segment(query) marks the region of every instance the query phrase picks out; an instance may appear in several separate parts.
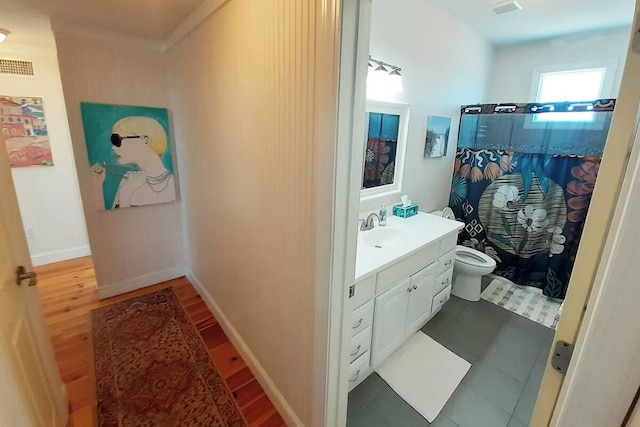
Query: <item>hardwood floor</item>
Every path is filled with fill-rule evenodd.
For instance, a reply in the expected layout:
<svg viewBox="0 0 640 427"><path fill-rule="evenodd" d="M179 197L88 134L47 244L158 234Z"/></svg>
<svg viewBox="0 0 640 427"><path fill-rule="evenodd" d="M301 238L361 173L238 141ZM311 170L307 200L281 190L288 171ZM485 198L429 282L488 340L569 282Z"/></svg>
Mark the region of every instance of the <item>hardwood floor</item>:
<svg viewBox="0 0 640 427"><path fill-rule="evenodd" d="M68 388L70 409L69 427L88 427L94 425L96 400L94 380L92 376L93 364L90 336L89 313L93 309L152 292L168 287L172 288L205 342L214 365L232 392L238 406L251 427L278 427L286 425L283 420L204 302L186 278L180 278L126 294L99 301L97 296L95 275L91 258L85 257L35 268L38 275L38 288L61 375Z"/></svg>

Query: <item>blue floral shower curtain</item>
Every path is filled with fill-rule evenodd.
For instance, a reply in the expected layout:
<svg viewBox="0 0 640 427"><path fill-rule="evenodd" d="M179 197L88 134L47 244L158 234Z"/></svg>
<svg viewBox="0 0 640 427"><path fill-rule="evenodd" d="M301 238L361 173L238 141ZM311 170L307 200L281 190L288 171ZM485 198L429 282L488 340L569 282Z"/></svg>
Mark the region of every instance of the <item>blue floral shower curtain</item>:
<svg viewBox="0 0 640 427"><path fill-rule="evenodd" d="M466 223L460 237L461 244L480 250L495 259L497 264L496 273L519 284L541 288L545 295L561 299L565 297L595 183L615 103L614 99L583 103L521 104L468 106L462 108L458 146L450 195L450 205L457 217Z"/></svg>

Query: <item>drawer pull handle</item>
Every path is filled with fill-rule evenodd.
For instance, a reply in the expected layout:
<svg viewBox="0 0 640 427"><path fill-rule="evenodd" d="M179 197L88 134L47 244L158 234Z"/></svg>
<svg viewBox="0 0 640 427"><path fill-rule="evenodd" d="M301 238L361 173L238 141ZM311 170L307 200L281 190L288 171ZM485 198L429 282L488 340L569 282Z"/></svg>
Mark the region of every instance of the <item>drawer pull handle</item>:
<svg viewBox="0 0 640 427"><path fill-rule="evenodd" d="M445 262L445 266L448 266L452 264L452 260L447 260L449 261Z"/></svg>
<svg viewBox="0 0 640 427"><path fill-rule="evenodd" d="M353 378L354 379L349 379L349 382L354 382L358 379L360 372L359 368Z"/></svg>
<svg viewBox="0 0 640 427"><path fill-rule="evenodd" d="M442 286L443 285L449 284L449 279L446 279L446 280L442 282Z"/></svg>
<svg viewBox="0 0 640 427"><path fill-rule="evenodd" d="M363 318L360 318L358 322L354 325L353 324L352 329L358 329L361 325L363 321Z"/></svg>
<svg viewBox="0 0 640 427"><path fill-rule="evenodd" d="M412 288L413 290L417 290L418 289L417 285L413 285Z"/></svg>
<svg viewBox="0 0 640 427"><path fill-rule="evenodd" d="M354 353L353 351L351 354L351 356L355 356L359 353L361 348L361 344L359 344L356 349Z"/></svg>

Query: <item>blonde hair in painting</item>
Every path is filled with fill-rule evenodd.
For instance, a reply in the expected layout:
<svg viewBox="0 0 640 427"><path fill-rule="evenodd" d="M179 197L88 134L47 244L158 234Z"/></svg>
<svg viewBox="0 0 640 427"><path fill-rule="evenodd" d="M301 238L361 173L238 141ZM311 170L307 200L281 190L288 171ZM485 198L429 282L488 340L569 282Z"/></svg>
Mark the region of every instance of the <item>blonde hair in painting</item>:
<svg viewBox="0 0 640 427"><path fill-rule="evenodd" d="M163 127L157 120L148 117L140 116L129 116L118 121L113 127L113 132L123 136L135 136L148 137L150 141L149 143L150 147L158 156L162 156L165 152L167 148L167 136Z"/></svg>

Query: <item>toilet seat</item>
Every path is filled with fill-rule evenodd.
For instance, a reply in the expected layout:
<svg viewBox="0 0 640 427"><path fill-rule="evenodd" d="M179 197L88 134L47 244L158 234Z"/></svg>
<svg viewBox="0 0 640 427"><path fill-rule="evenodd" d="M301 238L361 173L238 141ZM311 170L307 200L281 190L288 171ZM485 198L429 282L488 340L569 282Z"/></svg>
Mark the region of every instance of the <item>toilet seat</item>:
<svg viewBox="0 0 640 427"><path fill-rule="evenodd" d="M459 262L467 265L481 267L487 267L491 266L495 267L495 260L484 253L481 252L474 249L459 245L456 248L456 253L455 258L456 262Z"/></svg>

